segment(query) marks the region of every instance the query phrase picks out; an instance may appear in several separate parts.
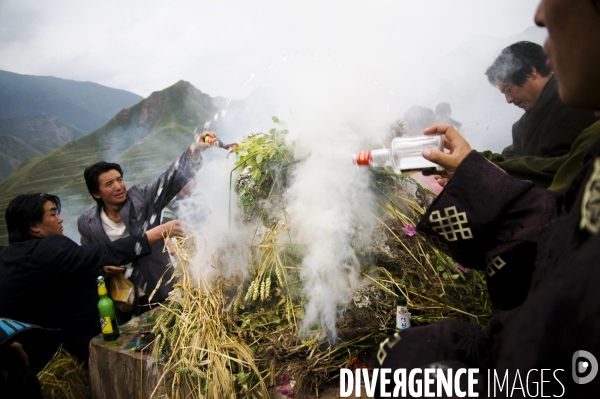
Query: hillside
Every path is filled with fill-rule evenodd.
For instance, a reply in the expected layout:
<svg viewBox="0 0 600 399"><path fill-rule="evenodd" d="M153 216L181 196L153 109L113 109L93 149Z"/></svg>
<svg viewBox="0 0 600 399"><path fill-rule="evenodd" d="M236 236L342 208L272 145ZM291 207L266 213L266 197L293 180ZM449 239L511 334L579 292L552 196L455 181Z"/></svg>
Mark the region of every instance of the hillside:
<svg viewBox="0 0 600 399"><path fill-rule="evenodd" d="M207 94L202 93L187 82L180 81L165 90L153 93L147 98L132 107L123 109L99 129L79 139L70 142L46 155L27 159L19 169L0 183L0 213L4 214L8 202L18 194L28 192L48 192L59 195L65 206L63 212L65 233L71 237L77 237L75 222L78 215L94 203L87 192L83 178L83 171L85 167L102 159L120 163L124 170L126 182L130 185L134 183L149 183L154 179L187 148L194 138L192 133L197 126L201 129L205 122L218 111ZM6 244L6 229L3 219L0 228L0 243Z"/></svg>
<svg viewBox="0 0 600 399"><path fill-rule="evenodd" d="M73 126L87 133L91 132L99 128L120 110L138 103L143 98L138 95L127 91L110 88L95 83L67 80L53 77L24 75L0 70L0 117L11 118L44 114L55 117L62 123Z"/></svg>
<svg viewBox="0 0 600 399"><path fill-rule="evenodd" d="M73 140L81 137L85 135L84 131L71 125L61 123L56 117L47 115L39 115L35 116L25 116L9 118L7 117L0 117L0 134L5 138L0 145L0 152L7 158L12 160L10 164L0 163L0 181L18 168L21 162L27 158L40 156ZM5 141L10 137L14 138L9 142Z"/></svg>
<svg viewBox="0 0 600 399"><path fill-rule="evenodd" d="M29 157L43 155L98 128L122 109L137 103L143 98L135 94L102 86L94 83L73 81L50 77L32 76L0 71L0 135L12 136L36 149L35 154L21 145L3 146L0 150L0 181L18 168L23 160Z"/></svg>
<svg viewBox="0 0 600 399"><path fill-rule="evenodd" d="M12 136L0 134L0 182L11 173L16 170L24 159L32 157L37 157L43 155L42 151L32 145Z"/></svg>

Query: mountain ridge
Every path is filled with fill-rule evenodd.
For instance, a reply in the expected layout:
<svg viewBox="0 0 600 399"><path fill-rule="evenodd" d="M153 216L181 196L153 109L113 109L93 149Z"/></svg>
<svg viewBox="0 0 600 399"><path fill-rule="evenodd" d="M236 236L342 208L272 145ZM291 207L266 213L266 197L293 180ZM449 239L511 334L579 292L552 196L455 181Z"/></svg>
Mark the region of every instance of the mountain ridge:
<svg viewBox="0 0 600 399"><path fill-rule="evenodd" d="M153 92L149 97L130 107L121 110L97 130L83 137L68 143L43 156L26 159L19 168L0 183L0 213L4 212L9 201L17 195L24 192L48 192L58 195L63 203L69 205L63 211L65 234L75 238L75 220L83 211L94 204L86 189L83 174L84 168L97 161L102 160L120 163L123 169L126 182L145 184L152 181L194 141L193 131L202 126L218 109L212 103L211 97L195 88L189 83L182 80L161 91ZM6 228L3 219L0 228L0 242L7 244Z"/></svg>

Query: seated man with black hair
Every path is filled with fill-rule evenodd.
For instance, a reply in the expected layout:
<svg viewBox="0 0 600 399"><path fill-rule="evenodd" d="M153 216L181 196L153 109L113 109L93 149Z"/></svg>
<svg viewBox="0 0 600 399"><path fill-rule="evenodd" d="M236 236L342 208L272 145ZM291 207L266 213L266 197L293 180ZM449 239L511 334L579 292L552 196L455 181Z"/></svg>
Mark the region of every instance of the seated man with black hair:
<svg viewBox="0 0 600 399"><path fill-rule="evenodd" d="M525 110L523 116L513 125L512 132L513 143L498 154L486 151L481 154L500 167L512 176L524 180L532 180L538 187L549 188L558 170L569 158L578 158L569 163L577 164L569 173L561 173L563 183L556 182L554 191L564 193L566 186L572 179L577 171L583 157L581 149L586 147L600 137L585 135L579 138L581 132L596 121L593 111L577 109L564 104L559 97L557 80L546 65L546 57L541 46L530 42L517 42L505 48L487 70L485 74L492 85L497 87L506 98L507 102Z"/></svg>
<svg viewBox="0 0 600 399"><path fill-rule="evenodd" d="M178 221L172 221L141 233L109 243L99 243L80 246L63 235L62 220L60 216L61 204L57 196L43 193L21 194L10 202L5 213L10 243L0 254L0 316L38 325L45 328L60 329L59 341L63 343L65 349L83 361L87 361L89 340L101 332L97 307L98 298L96 280L99 270L105 265L126 263L151 253L151 246L163 241L162 233L168 231L176 235L183 235L182 224ZM57 349L57 345L45 342L32 350L25 348L35 370L47 362Z"/></svg>

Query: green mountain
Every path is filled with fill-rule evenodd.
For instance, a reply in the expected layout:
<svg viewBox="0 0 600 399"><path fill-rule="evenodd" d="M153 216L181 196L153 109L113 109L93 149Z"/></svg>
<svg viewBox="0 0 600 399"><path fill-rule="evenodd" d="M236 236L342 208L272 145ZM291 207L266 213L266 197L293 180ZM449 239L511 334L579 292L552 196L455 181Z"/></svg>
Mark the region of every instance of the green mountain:
<svg viewBox="0 0 600 399"><path fill-rule="evenodd" d="M180 81L165 90L153 93L147 98L132 107L123 109L97 130L83 137L68 143L43 156L26 159L16 171L0 182L0 215L4 214L8 202L18 194L30 192L46 192L59 195L65 207L62 213L66 234L77 238L76 219L83 211L94 204L86 189L83 177L84 167L101 160L121 163L126 181L130 186L134 183L148 183L152 181L174 161L194 140L193 132L197 127L200 131L205 122L219 111L219 107L215 106L210 96L199 91L188 82ZM0 244L7 244L7 237L5 222L2 217L0 228Z"/></svg>
<svg viewBox="0 0 600 399"><path fill-rule="evenodd" d="M40 151L40 149L13 136L0 134L0 181L2 180L18 168L24 159L32 157L37 157L43 155L43 151Z"/></svg>
<svg viewBox="0 0 600 399"><path fill-rule="evenodd" d="M100 127L120 110L137 103L143 98L138 95L127 91L109 88L95 83L67 80L53 77L24 75L0 70L0 117L11 118L44 114L56 117L61 123L73 126L86 133L94 131Z"/></svg>
<svg viewBox="0 0 600 399"><path fill-rule="evenodd" d="M41 114L40 115L13 117L0 117L0 134L13 136L21 140L32 144L44 152L48 152L53 149L60 147L68 142L84 136L88 132L69 124L63 123L55 116Z"/></svg>
<svg viewBox="0 0 600 399"><path fill-rule="evenodd" d="M61 123L56 117L47 115L39 115L35 116L25 116L9 118L5 117L0 117L0 135L4 137L3 141L0 144L0 151L5 159L10 159L10 162L0 162L0 181L17 169L22 161L27 158L40 156L73 140L81 137L85 135L84 131L71 125ZM15 140L9 140L10 136Z"/></svg>

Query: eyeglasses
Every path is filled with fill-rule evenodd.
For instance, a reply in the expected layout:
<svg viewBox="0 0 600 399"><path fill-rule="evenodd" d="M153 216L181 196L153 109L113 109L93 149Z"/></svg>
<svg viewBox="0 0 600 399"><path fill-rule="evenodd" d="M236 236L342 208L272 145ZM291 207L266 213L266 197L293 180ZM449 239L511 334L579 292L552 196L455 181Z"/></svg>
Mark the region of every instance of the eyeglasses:
<svg viewBox="0 0 600 399"><path fill-rule="evenodd" d="M502 87L499 87L501 93L504 94L510 94L511 91L513 87L512 83Z"/></svg>

